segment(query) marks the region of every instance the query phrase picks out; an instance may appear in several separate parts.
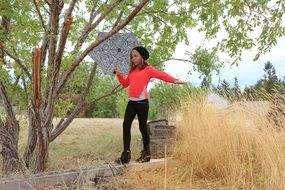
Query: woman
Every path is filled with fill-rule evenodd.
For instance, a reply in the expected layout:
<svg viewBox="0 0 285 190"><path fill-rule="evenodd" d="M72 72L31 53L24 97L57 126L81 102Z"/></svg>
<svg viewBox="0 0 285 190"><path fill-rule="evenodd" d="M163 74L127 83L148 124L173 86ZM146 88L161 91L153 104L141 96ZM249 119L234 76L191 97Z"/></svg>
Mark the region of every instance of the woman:
<svg viewBox="0 0 285 190"><path fill-rule="evenodd" d="M123 124L123 139L124 149L121 155L115 162L119 164L126 164L130 162L131 156L130 144L131 138L131 126L134 119L137 114L139 125L139 129L142 135L143 141L143 151L141 151L141 156L135 161L140 162L146 162L150 161L150 150L149 141L150 143L149 135L147 129L147 124L149 105L148 99L149 95L147 91L147 86L151 78L156 78L164 81L169 83L180 84L185 84L185 82L182 82L175 78L162 71L156 69L148 64L146 61L149 57L149 53L146 48L140 46L136 46L130 53L130 70L128 76L125 78L117 67L115 66L115 72L117 76L118 80L124 88L128 87L128 94L129 100L125 112Z"/></svg>

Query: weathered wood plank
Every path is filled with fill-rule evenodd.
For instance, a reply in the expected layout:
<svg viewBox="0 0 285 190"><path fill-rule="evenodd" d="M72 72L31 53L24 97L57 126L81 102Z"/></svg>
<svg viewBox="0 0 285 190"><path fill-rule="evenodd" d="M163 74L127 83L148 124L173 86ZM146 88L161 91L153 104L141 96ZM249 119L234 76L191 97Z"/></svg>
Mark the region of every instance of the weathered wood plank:
<svg viewBox="0 0 285 190"><path fill-rule="evenodd" d="M96 168L83 169L75 170L71 170L59 172L42 173L30 176L22 177L18 177L4 178L0 179L0 190L16 190L21 189L19 190L33 189L38 188L44 186L49 186L61 184L68 184L73 182L79 180L93 179L97 177L109 177L118 175L123 173L127 169L132 169L141 170L145 168L163 164L165 159L152 159L150 162L141 164L142 163L137 163L133 162L127 165L113 165L109 164Z"/></svg>

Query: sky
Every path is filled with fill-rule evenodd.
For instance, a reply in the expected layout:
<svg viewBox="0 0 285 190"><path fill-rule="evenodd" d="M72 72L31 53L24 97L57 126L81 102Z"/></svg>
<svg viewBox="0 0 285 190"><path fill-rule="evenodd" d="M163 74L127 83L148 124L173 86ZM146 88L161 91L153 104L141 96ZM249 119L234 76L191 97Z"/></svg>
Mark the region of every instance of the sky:
<svg viewBox="0 0 285 190"><path fill-rule="evenodd" d="M261 79L264 73L264 62L270 61L273 65L279 78L283 78L285 75L285 37L278 39L277 44L268 52L260 56L260 57L257 61L253 61L253 58L257 51L253 50L243 52L242 58L238 65L239 66L232 66L228 63L225 62L231 58L223 53L218 54L220 60L224 62L225 67L221 69L219 76L215 72L213 75L213 84L218 86L220 80L226 79L232 86L234 82L234 77L237 77L239 84L242 89L246 86L249 86L255 84L257 80ZM164 71L180 79L191 83L196 86L200 85L201 81L199 73L192 71L191 75L188 74L189 70L193 70L191 63L179 61L170 60L165 63L165 69ZM191 31L187 34L190 38L190 42L189 46L182 43L179 43L176 48L176 50L172 57L175 58L187 59L187 56L185 54L185 50L190 51L192 54L197 47L202 44L206 44L203 41L203 35L196 31ZM214 44L216 42L209 42L209 46Z"/></svg>

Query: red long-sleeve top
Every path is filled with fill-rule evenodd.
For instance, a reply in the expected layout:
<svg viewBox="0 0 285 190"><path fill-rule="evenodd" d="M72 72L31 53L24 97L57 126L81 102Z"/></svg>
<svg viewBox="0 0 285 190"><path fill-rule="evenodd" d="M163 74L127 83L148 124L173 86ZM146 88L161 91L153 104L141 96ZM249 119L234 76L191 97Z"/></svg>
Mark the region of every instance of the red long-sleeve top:
<svg viewBox="0 0 285 190"><path fill-rule="evenodd" d="M164 81L170 83L174 83L176 79L168 74L153 67L149 65L148 66L141 70L138 68L136 68L130 72L128 76L125 78L121 72L116 72L116 73L118 80L123 87L126 88L128 87L128 96L134 98L138 98L147 99L149 98L149 94L147 91L147 87L149 82L151 78L156 78Z"/></svg>

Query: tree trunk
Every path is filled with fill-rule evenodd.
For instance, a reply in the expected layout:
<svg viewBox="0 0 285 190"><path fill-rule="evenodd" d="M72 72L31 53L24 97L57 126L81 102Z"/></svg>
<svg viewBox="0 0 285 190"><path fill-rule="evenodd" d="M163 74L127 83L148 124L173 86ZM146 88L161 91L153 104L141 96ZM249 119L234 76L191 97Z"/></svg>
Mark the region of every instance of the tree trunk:
<svg viewBox="0 0 285 190"><path fill-rule="evenodd" d="M34 164L32 163L33 159L33 155L36 147L37 141L37 135L36 130L34 126L35 126L34 116L32 112L33 111L29 111L29 125L28 138L27 143L23 157L26 167L30 167Z"/></svg>
<svg viewBox="0 0 285 190"><path fill-rule="evenodd" d="M11 145L7 147L3 146L3 150L2 150L1 154L3 158L2 171L3 174L6 175L22 172L23 170L23 168L19 160L18 153L15 149L10 147L11 146L13 146L10 144Z"/></svg>
<svg viewBox="0 0 285 190"><path fill-rule="evenodd" d="M29 119L30 124L29 127L29 134L27 144L24 155L24 160L27 167L32 168L32 169L35 173L44 171L45 170L47 166L48 156L48 148L50 141L49 139L50 127L44 127L45 119L42 119L41 115L43 114L43 111L41 111L36 113L30 112ZM50 126L52 125L48 125L46 126Z"/></svg>
<svg viewBox="0 0 285 190"><path fill-rule="evenodd" d="M19 160L18 150L19 128L19 124L15 116L15 114L10 100L8 97L6 89L3 82L1 80L0 82L0 94L3 100L3 103L6 114L6 118L5 125L0 118L0 144L2 147L1 153L3 158L3 165L2 169L4 174L6 175L15 172L22 171L22 167Z"/></svg>
<svg viewBox="0 0 285 190"><path fill-rule="evenodd" d="M18 172L22 171L22 166L20 163L17 148L17 146L15 146L13 138L11 136L6 129L7 127L7 122L6 122L5 126L0 118L0 152L2 156L3 159L1 160L3 161L2 166L2 173L5 175L9 175L9 174Z"/></svg>
<svg viewBox="0 0 285 190"><path fill-rule="evenodd" d="M44 120L39 112L35 113L35 120L34 124L36 125L33 127L37 129L37 135L38 139L37 140L37 144L36 149L34 153L35 160L35 164L34 173L43 172L47 168L48 154L49 138L49 132L48 128L44 125ZM49 125L48 125L46 126L51 126Z"/></svg>
<svg viewBox="0 0 285 190"><path fill-rule="evenodd" d="M47 166L48 158L48 149L49 145L48 134L47 130L44 130L39 136L38 143L34 154L35 156L35 166L34 173L42 172L46 170Z"/></svg>

